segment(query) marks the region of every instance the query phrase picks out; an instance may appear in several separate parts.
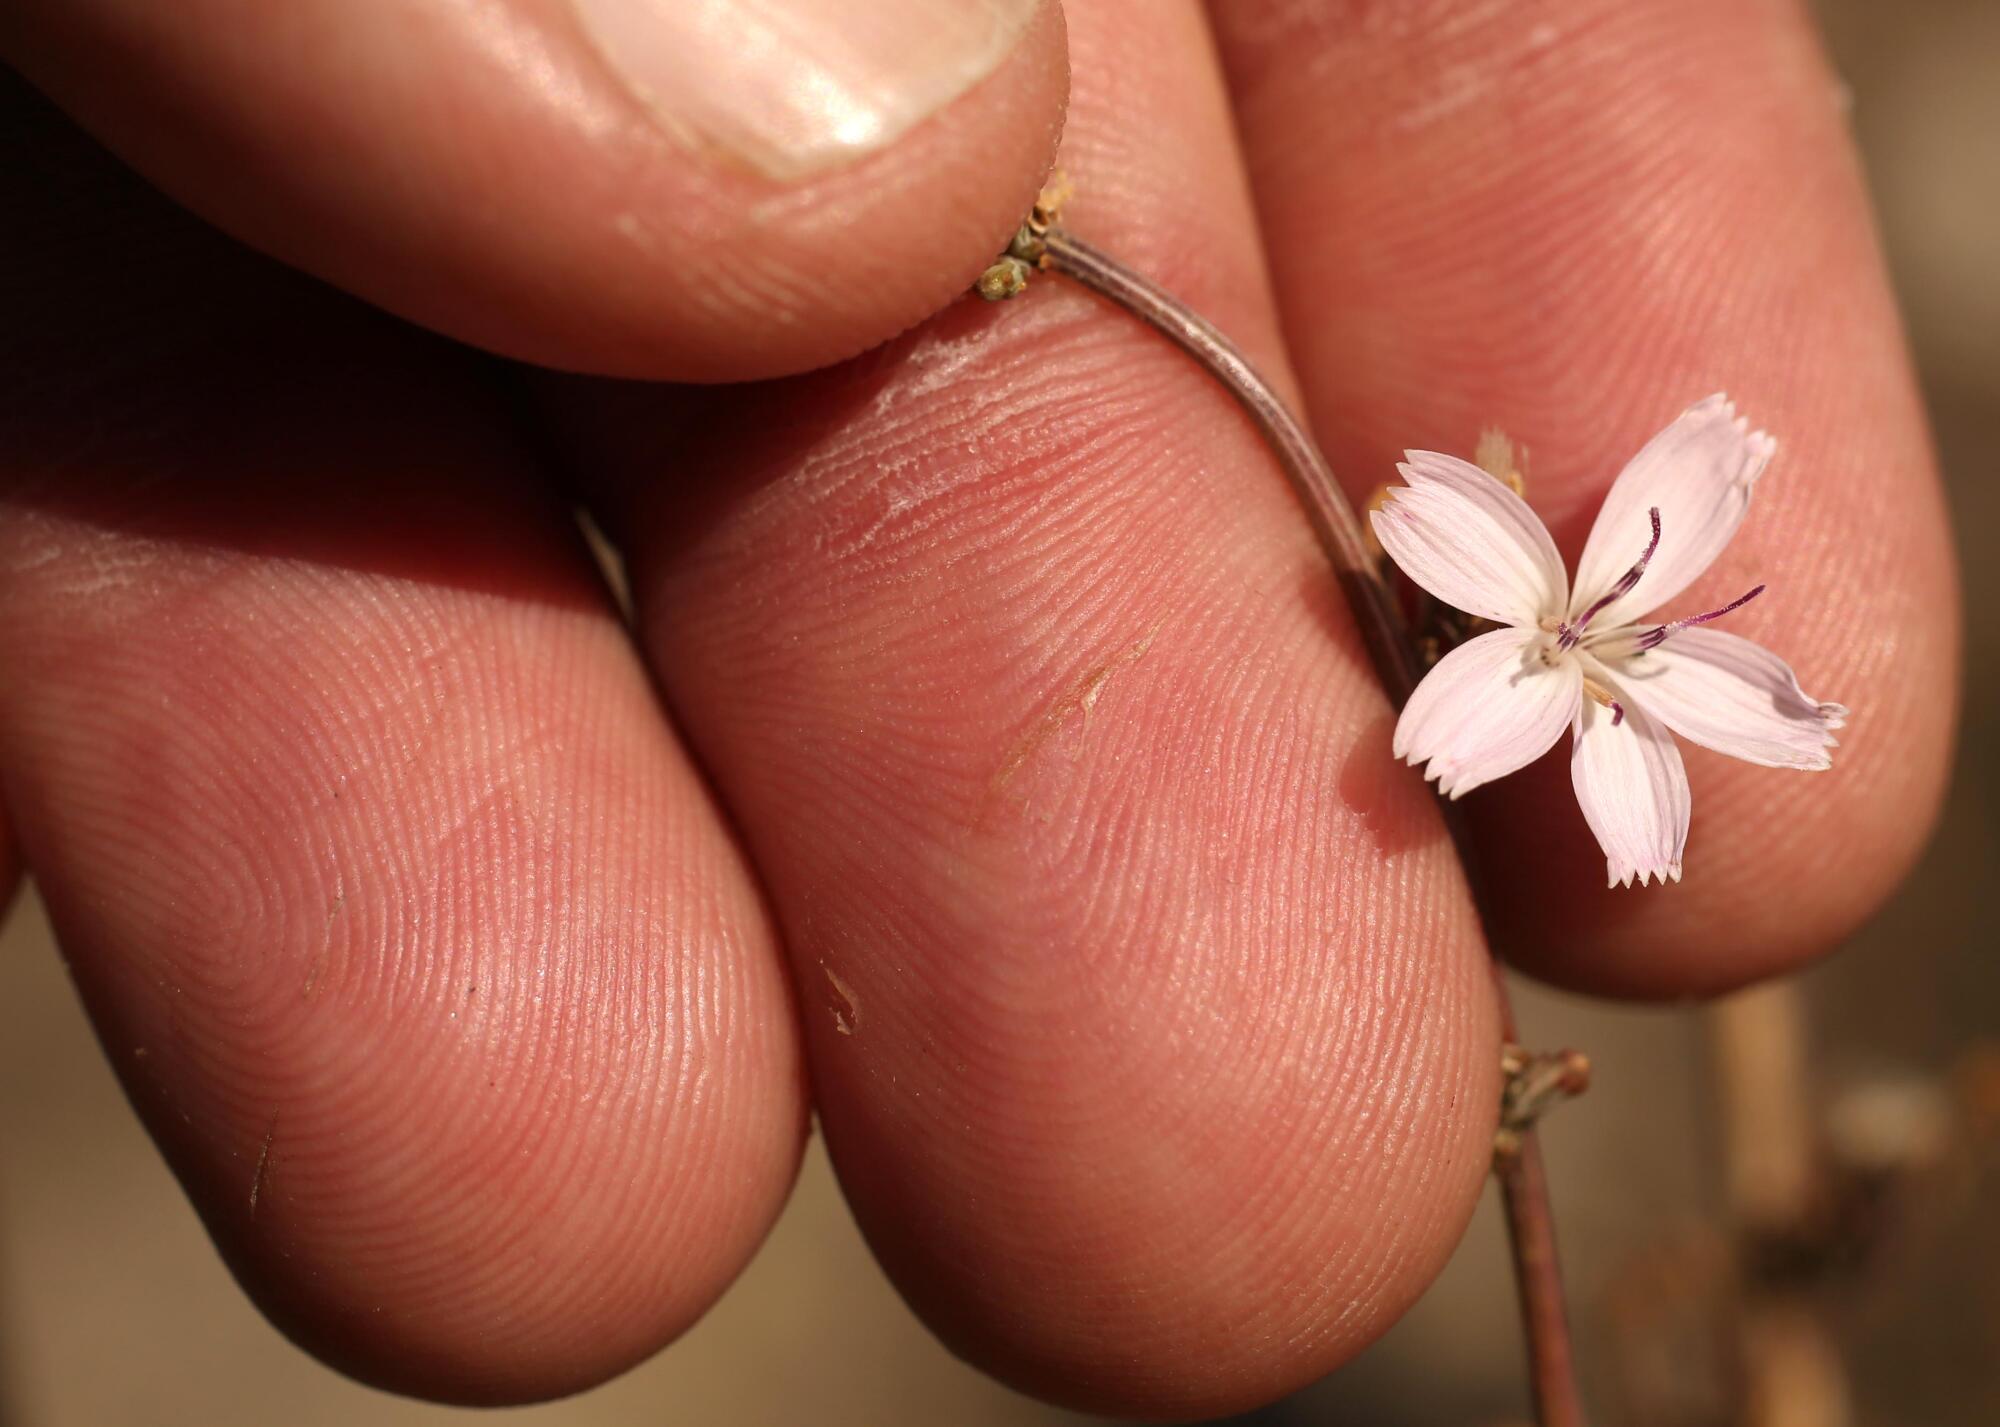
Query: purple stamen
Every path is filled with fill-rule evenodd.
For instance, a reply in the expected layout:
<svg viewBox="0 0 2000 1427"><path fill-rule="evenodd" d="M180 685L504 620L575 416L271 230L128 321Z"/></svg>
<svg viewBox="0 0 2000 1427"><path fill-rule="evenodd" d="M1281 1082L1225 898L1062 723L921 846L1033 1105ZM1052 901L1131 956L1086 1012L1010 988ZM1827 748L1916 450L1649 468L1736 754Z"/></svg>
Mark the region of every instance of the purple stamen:
<svg viewBox="0 0 2000 1427"><path fill-rule="evenodd" d="M1641 652L1657 647L1673 634L1685 628L1706 623L1738 609L1762 593L1768 586L1760 584L1728 604L1708 612L1674 621L1669 624L1651 629L1637 638L1637 649Z"/></svg>
<svg viewBox="0 0 2000 1427"><path fill-rule="evenodd" d="M1613 710L1612 726L1616 727L1621 724L1625 716L1625 711L1621 702L1614 698L1609 701L1609 707Z"/></svg>
<svg viewBox="0 0 2000 1427"><path fill-rule="evenodd" d="M1629 592L1636 586L1657 549L1661 538L1661 521L1659 507L1649 509L1652 536L1639 559L1616 583L1609 592L1590 606L1573 626L1565 622L1559 627L1558 650L1569 650L1580 640L1590 620L1609 605Z"/></svg>

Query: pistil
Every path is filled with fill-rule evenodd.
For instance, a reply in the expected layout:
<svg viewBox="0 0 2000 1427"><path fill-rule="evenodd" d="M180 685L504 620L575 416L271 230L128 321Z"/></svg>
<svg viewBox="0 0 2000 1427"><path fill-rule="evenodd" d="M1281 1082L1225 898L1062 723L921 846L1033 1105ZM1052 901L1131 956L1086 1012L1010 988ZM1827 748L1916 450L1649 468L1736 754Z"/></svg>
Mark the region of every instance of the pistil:
<svg viewBox="0 0 2000 1427"><path fill-rule="evenodd" d="M1643 575L1659 545L1661 537L1661 521L1659 507L1651 507L1649 511L1651 534L1648 544L1636 563L1614 585L1608 592L1589 607L1573 626L1564 621L1559 628L1559 648L1565 651L1573 647L1582 637L1591 619L1609 605L1632 590Z"/></svg>
<svg viewBox="0 0 2000 1427"><path fill-rule="evenodd" d="M1762 593L1768 586L1760 584L1726 605L1704 613L1674 621L1647 631L1637 637L1636 643L1637 651L1642 652L1655 648L1672 635L1685 628L1706 623L1738 609Z"/></svg>

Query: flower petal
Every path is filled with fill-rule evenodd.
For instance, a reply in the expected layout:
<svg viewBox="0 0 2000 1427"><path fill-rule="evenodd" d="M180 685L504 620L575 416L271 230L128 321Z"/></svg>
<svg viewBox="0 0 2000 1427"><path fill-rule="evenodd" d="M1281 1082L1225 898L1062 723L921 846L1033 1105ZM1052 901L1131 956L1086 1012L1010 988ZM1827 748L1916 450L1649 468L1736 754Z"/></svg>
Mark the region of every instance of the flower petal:
<svg viewBox="0 0 2000 1427"><path fill-rule="evenodd" d="M1666 727L1614 683L1602 667L1591 660L1586 672L1622 703L1623 718L1614 723L1614 711L1584 697L1573 727L1572 783L1583 813L1606 856L1609 886L1645 884L1652 878L1679 880L1691 809L1690 791L1679 751Z"/></svg>
<svg viewBox="0 0 2000 1427"><path fill-rule="evenodd" d="M1778 656L1752 641L1718 630L1687 627L1645 653L1609 662L1621 684L1656 718L1690 741L1746 761L1767 766L1820 770L1831 767L1830 749L1838 745L1831 733L1843 725L1848 710L1837 704L1819 702L1804 694L1791 668Z"/></svg>
<svg viewBox="0 0 2000 1427"><path fill-rule="evenodd" d="M1538 655L1548 637L1537 630L1508 628L1481 635L1452 650L1426 676L1407 702L1394 733L1393 752L1413 765L1427 762L1426 779L1436 779L1443 794L1455 799L1474 788L1522 768L1548 751L1575 716L1581 697L1582 672L1575 658L1564 658L1551 668Z"/></svg>
<svg viewBox="0 0 2000 1427"><path fill-rule="evenodd" d="M1481 617L1508 624L1534 626L1543 616L1560 614L1567 602L1567 577L1559 554L1543 523L1513 490L1476 466L1455 457L1412 450L1398 469L1408 485L1390 489L1389 500L1371 514L1371 526L1383 547L1410 578L1446 604Z"/></svg>
<svg viewBox="0 0 2000 1427"><path fill-rule="evenodd" d="M1701 575L1733 537L1747 510L1753 487L1775 450L1775 440L1762 432L1752 432L1724 395L1717 394L1691 407L1655 437L1625 467L1607 495L1582 554L1568 614L1573 618L1610 590L1646 548L1651 534L1650 509L1660 510L1662 535L1658 549L1635 588L1594 615L1591 628L1611 628L1664 605Z"/></svg>

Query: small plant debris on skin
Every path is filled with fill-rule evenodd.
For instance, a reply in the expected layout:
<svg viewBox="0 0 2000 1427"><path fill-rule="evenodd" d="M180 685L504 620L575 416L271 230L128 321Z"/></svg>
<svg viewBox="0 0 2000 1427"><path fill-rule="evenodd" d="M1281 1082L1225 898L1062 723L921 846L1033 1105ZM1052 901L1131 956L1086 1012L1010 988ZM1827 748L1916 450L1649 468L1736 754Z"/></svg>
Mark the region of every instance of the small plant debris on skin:
<svg viewBox="0 0 2000 1427"><path fill-rule="evenodd" d="M1046 250L1045 239L1074 187L1062 170L1056 170L1042 189L1028 219L1018 228L1005 253L986 269L977 280L973 289L984 301L995 302L1007 300L1025 290L1029 279L1042 263Z"/></svg>

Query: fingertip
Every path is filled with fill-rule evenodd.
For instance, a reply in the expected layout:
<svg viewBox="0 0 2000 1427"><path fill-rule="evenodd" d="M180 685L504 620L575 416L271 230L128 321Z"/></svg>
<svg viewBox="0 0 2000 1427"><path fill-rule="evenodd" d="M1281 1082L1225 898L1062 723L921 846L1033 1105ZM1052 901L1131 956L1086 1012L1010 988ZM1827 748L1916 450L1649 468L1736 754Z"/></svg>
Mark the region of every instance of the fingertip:
<svg viewBox="0 0 2000 1427"><path fill-rule="evenodd" d="M469 1407L510 1407L549 1401L595 1388L640 1364L687 1333L720 1296L774 1224L798 1172L806 1121L772 1106L768 1086L789 1050L755 1047L720 1064L715 1104L689 1114L613 1119L575 1089L573 1070L550 1075L519 1053L448 1057L387 1053L349 1059L356 1103L276 1112L218 1157L230 1128L209 1124L203 1144L187 1152L171 1130L159 1134L224 1262L273 1326L304 1350L361 1383L427 1401ZM247 1074L238 1089L245 1102L262 1098L262 1086ZM443 1017L409 1038L456 1031Z"/></svg>
<svg viewBox="0 0 2000 1427"><path fill-rule="evenodd" d="M1666 613L1713 608L1755 584L1792 593L1732 615L1732 630L1777 652L1805 683L1862 711L1830 774L1812 779L1685 749L1693 807L1682 880L1606 889L1604 856L1579 812L1561 755L1470 799L1496 947L1522 969L1575 989L1650 999L1708 995L1801 966L1849 937L1890 893L1927 838L1947 772L1955 710L1957 600L1945 509L1835 88L1803 7L1550 0L1529 26L1508 8L1446 0L1419 25L1358 25L1339 7L1212 5L1307 404L1332 461L1362 492L1410 444L1466 449L1492 423L1534 454L1530 500L1558 536L1581 546L1614 475L1666 415L1725 385L1761 458L1755 508L1710 572Z"/></svg>
<svg viewBox="0 0 2000 1427"><path fill-rule="evenodd" d="M6 232L12 323L0 439L0 783L106 1053L235 1272L288 1334L360 1379L416 1395L495 1405L577 1392L643 1357L693 1323L754 1252L797 1171L806 1096L787 982L749 867L662 710L568 516L460 353L248 261L189 222L163 222L152 197L101 184L94 153L61 125L11 141L0 208L39 216ZM146 234L153 261L126 256Z"/></svg>
<svg viewBox="0 0 2000 1427"><path fill-rule="evenodd" d="M874 112L845 116L878 139L815 152L810 131L788 136L811 162L786 167L743 137L681 122L692 100L677 99L667 112L631 58L632 42L581 18L597 7L540 0L412 13L398 0L249 7L213 0L168 7L33 0L10 13L0 34L12 60L87 127L164 189L238 237L413 320L504 355L571 370L653 379L716 381L769 377L825 365L881 342L933 312L971 284L1032 204L1060 135L1068 81L1063 15L1057 0L987 0L966 9L992 15L999 40L958 50L958 88L925 80L921 118L891 101L918 78L883 67ZM876 18L862 28L882 52L848 60L877 63L903 40ZM730 91L741 62L704 66L699 83Z"/></svg>

